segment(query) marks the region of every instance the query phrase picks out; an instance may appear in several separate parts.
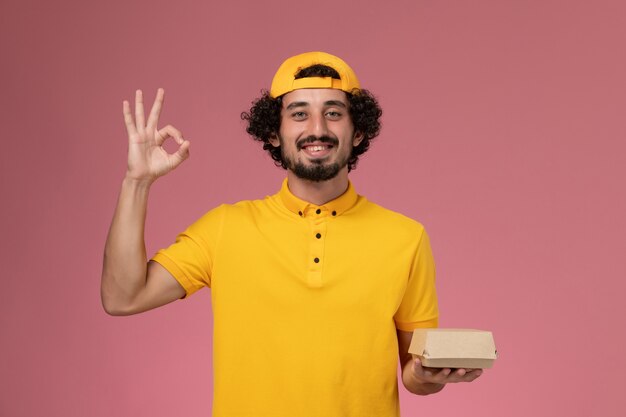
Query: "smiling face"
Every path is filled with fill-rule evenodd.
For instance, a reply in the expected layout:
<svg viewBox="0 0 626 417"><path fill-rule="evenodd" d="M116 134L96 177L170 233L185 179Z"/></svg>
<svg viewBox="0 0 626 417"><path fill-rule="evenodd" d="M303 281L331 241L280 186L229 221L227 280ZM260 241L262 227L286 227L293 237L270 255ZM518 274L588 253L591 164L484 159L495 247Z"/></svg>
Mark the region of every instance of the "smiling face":
<svg viewBox="0 0 626 417"><path fill-rule="evenodd" d="M351 155L353 146L358 145L362 139L362 135L354 132L354 128L350 116L348 99L343 91L335 89L299 89L282 96L281 126L277 136L270 140L273 146L281 146L282 157L287 167L299 178L316 182L329 180L336 177L341 171L347 173L347 163Z"/></svg>

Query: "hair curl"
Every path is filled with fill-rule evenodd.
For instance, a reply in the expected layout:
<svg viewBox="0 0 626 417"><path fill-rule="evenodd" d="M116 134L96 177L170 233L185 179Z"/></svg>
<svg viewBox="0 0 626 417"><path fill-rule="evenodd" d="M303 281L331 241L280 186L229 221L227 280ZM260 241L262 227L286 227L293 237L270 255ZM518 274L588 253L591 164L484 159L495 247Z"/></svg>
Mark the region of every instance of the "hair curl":
<svg viewBox="0 0 626 417"><path fill-rule="evenodd" d="M249 112L241 112L241 118L249 123L246 130L254 140L262 142L264 150L268 151L277 166L287 169L282 157L281 148L273 146L270 142L270 138L278 133L280 128L282 104L282 97L272 98L267 90L263 90L261 97L253 101ZM346 94L349 104L349 112L355 131L363 134L363 139L357 146L353 147L352 153L348 161L348 171L355 169L360 155L364 154L369 148L371 140L379 135L381 127L380 118L383 112L376 99L368 90L361 89L355 90ZM329 76L340 79L338 72L330 67L318 64L303 69L296 75L295 79L307 77Z"/></svg>

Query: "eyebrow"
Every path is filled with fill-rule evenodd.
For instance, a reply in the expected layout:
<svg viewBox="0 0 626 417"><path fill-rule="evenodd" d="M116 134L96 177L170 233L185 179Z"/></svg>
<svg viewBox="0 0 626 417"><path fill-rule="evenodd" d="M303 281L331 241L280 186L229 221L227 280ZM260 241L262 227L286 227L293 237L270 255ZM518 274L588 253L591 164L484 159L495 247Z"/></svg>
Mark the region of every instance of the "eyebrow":
<svg viewBox="0 0 626 417"><path fill-rule="evenodd" d="M331 101L326 101L324 104L327 106L335 106L345 108L347 108L346 104L344 102L337 100L329 100Z"/></svg>
<svg viewBox="0 0 626 417"><path fill-rule="evenodd" d="M290 110L299 107L305 107L309 105L309 103L304 101L297 101L290 103L285 109ZM344 102L337 100L330 100L325 102L324 103L325 106L335 106L344 108L348 108Z"/></svg>
<svg viewBox="0 0 626 417"><path fill-rule="evenodd" d="M303 107L308 106L309 103L300 101L301 102L296 101L289 104L286 108L288 110L298 107Z"/></svg>

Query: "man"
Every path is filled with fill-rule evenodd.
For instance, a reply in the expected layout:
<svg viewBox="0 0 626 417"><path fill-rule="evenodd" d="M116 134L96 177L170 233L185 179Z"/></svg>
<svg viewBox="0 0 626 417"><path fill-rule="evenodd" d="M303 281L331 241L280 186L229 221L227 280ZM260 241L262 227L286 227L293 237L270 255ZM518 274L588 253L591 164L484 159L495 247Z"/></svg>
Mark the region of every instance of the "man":
<svg viewBox="0 0 626 417"><path fill-rule="evenodd" d="M340 58L321 52L310 52L287 59L278 70L270 88L242 118L248 121L248 131L271 155L275 162L288 171L280 192L263 200L245 201L213 209L178 236L175 243L146 262L143 234L148 191L155 179L171 171L188 157L189 143L173 125L157 129L164 93L160 88L149 116L145 121L141 90L136 93L134 121L127 101L122 107L129 136L128 167L107 241L102 278L102 297L105 310L114 316L139 313L188 296L205 285L211 288L214 317L214 416L399 416L396 372L399 352L403 385L412 393L423 395L439 392L449 382L469 382L480 376L481 370L425 369L407 353L413 328L437 326L438 312L434 281L434 266L427 234L419 223L378 206L356 193L347 176L379 131L380 108L371 94L361 88L353 70ZM161 146L170 137L180 145L176 153L168 154Z"/></svg>

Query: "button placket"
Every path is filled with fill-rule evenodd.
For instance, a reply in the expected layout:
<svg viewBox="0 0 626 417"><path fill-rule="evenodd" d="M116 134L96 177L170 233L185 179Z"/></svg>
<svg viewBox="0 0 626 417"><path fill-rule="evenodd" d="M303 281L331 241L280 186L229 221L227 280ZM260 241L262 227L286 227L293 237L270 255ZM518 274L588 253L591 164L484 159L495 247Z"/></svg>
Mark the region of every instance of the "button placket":
<svg viewBox="0 0 626 417"><path fill-rule="evenodd" d="M327 211L318 208L310 211L314 212L310 218L311 226L310 243L309 266L308 281L310 286L319 287L323 285L323 279L322 275L324 260L325 241L324 237L326 233L327 223Z"/></svg>

